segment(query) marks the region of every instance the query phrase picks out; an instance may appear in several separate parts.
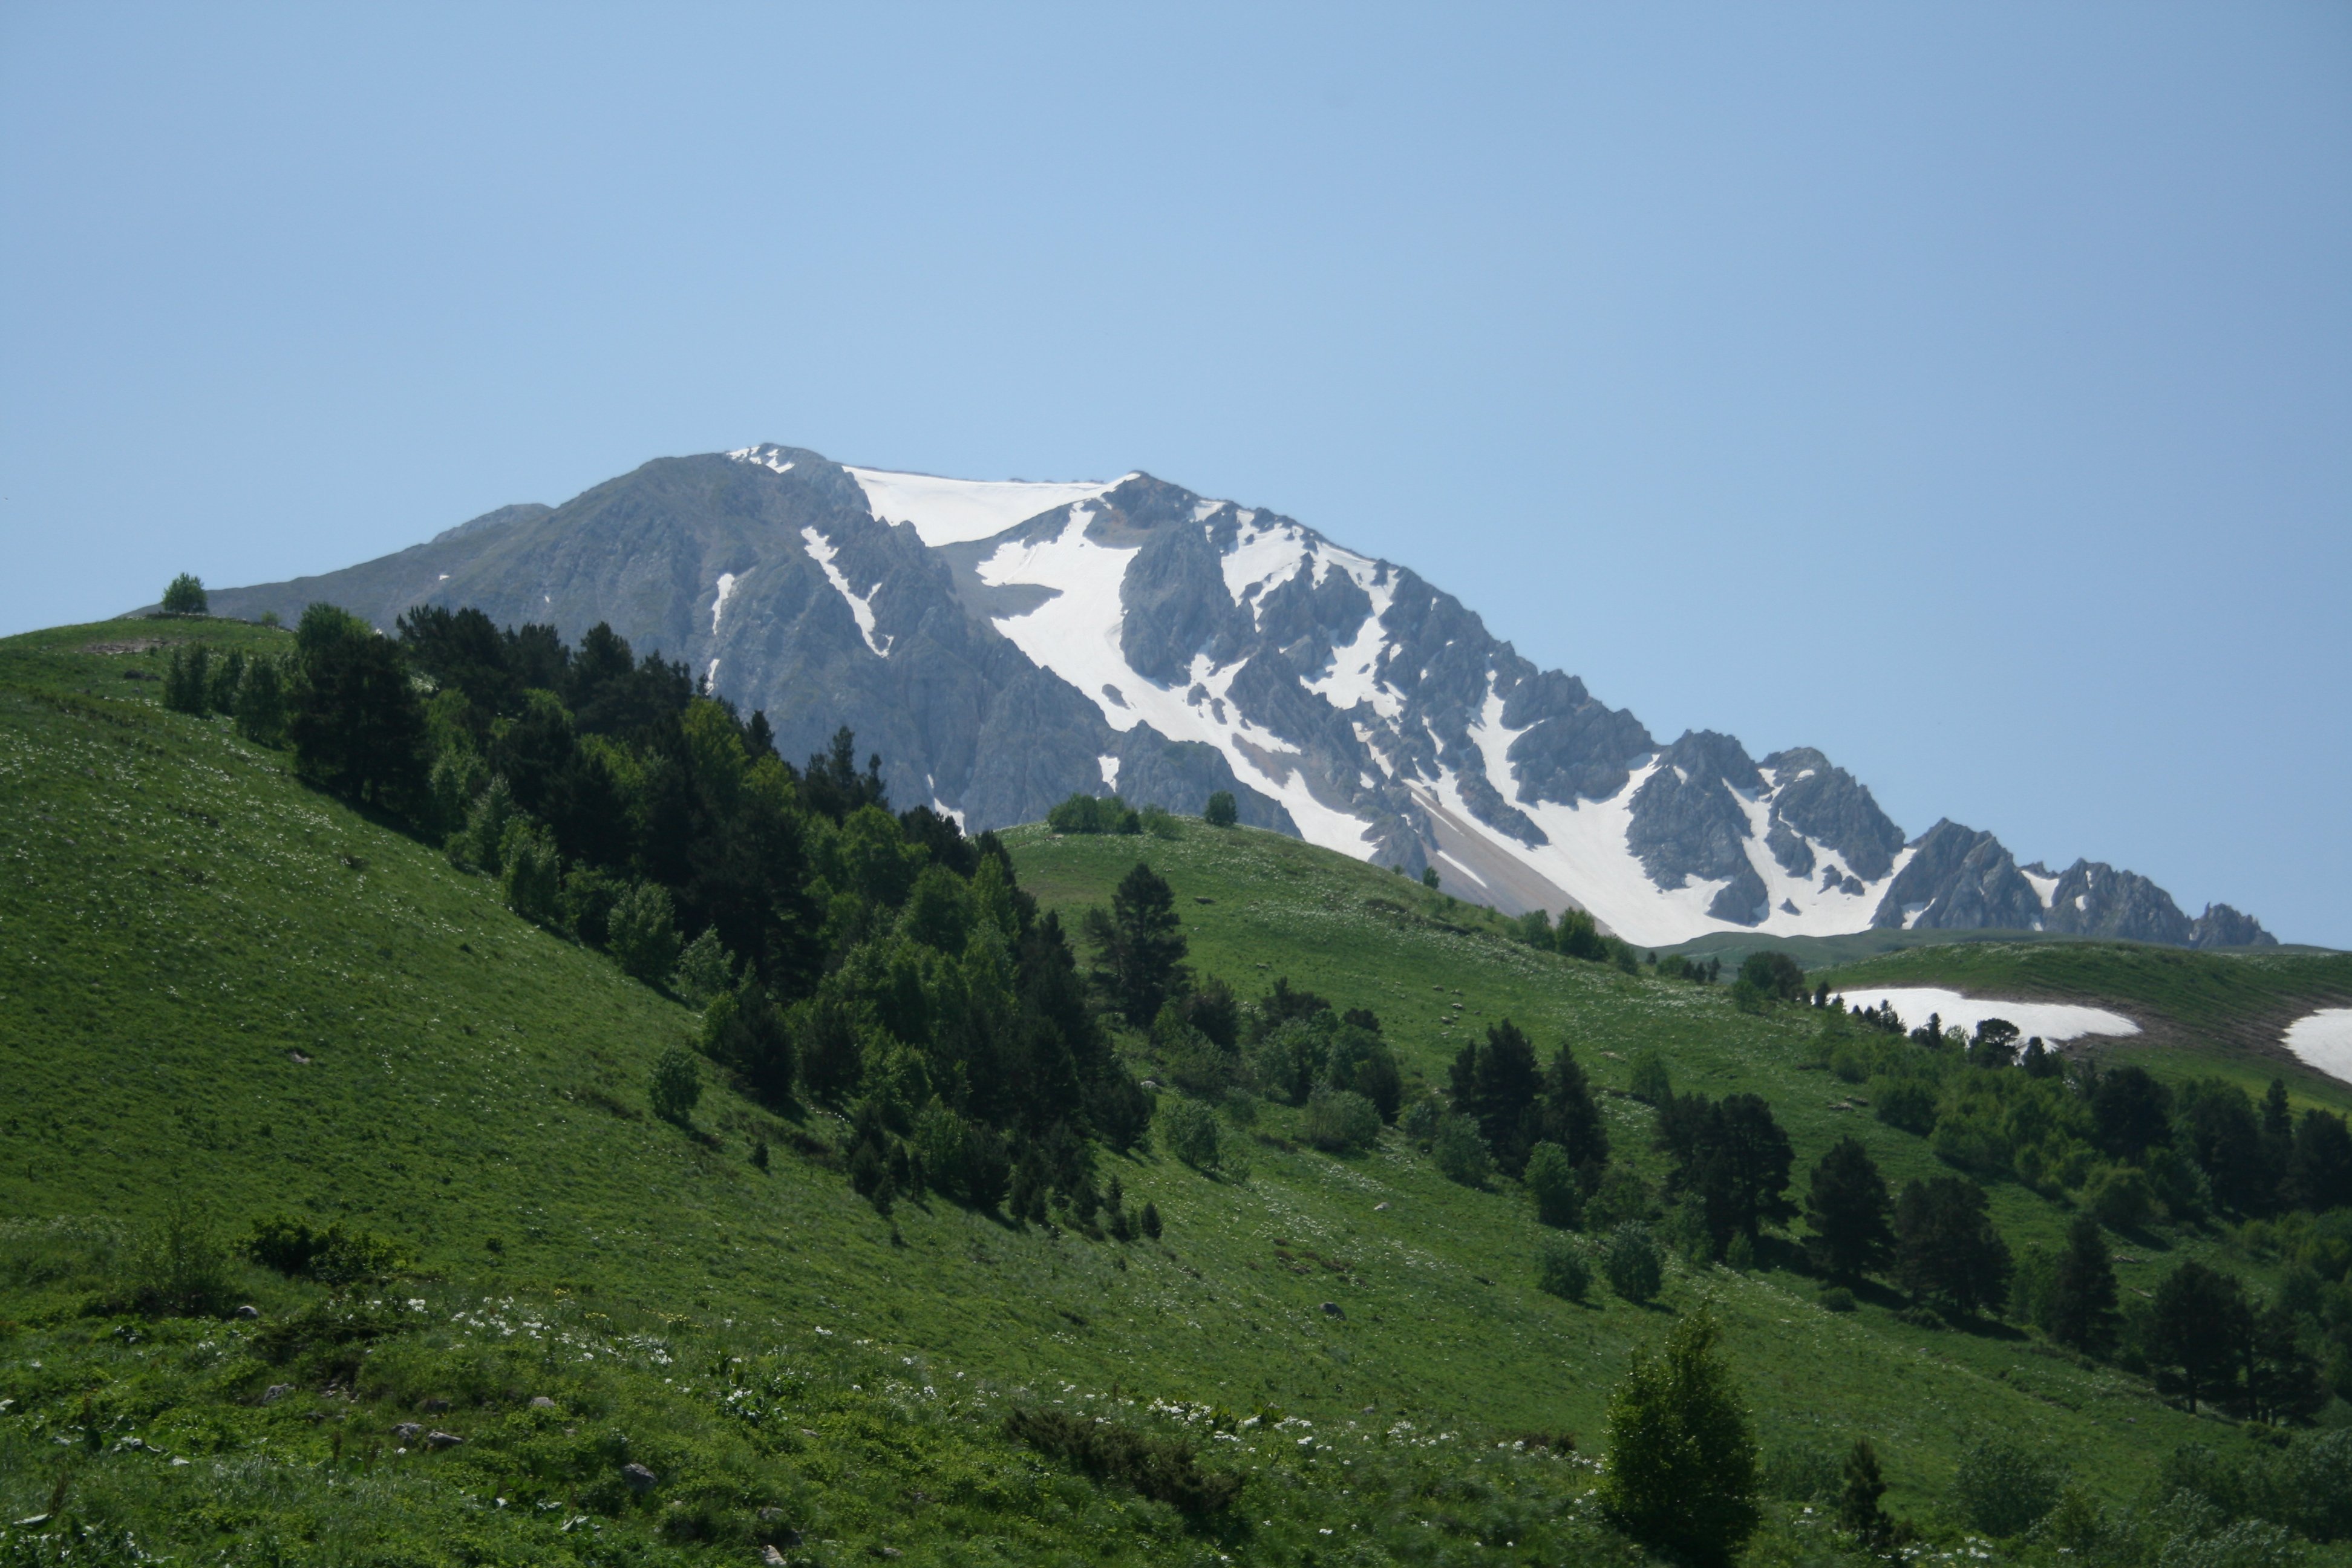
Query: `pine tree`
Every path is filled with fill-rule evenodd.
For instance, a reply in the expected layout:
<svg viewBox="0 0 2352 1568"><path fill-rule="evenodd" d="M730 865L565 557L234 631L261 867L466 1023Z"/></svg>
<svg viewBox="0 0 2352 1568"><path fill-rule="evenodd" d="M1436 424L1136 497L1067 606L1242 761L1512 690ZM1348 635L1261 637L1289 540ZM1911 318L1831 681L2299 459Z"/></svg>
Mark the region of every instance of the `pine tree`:
<svg viewBox="0 0 2352 1568"><path fill-rule="evenodd" d="M2283 1303L2275 1302L2250 1316L2243 1372L2246 1414L2253 1419L2276 1424L2310 1420L2327 1402L2331 1392L2321 1379L2316 1363L2300 1348L2301 1326L2296 1314Z"/></svg>
<svg viewBox="0 0 2352 1568"><path fill-rule="evenodd" d="M1147 1200L1139 1217L1142 1233L1151 1240L1158 1241L1162 1236L1163 1222L1154 1202Z"/></svg>
<svg viewBox="0 0 2352 1568"><path fill-rule="evenodd" d="M2249 1325L2249 1308L2239 1280L2191 1260L2180 1263L2158 1287L2148 1327L2147 1356L2159 1371L2159 1386L2168 1384L2183 1395L2192 1415L2200 1403L2224 1403L2234 1392Z"/></svg>
<svg viewBox="0 0 2352 1568"><path fill-rule="evenodd" d="M1879 1502L1887 1488L1874 1447L1866 1438L1856 1438L1843 1466L1843 1483L1838 1500L1838 1523L1867 1549L1881 1550L1889 1542L1894 1526Z"/></svg>
<svg viewBox="0 0 2352 1568"><path fill-rule="evenodd" d="M1568 1045L1561 1044L1542 1080L1541 1137L1559 1145L1588 1185L1596 1184L1612 1153L1609 1136L1585 1073Z"/></svg>
<svg viewBox="0 0 2352 1568"><path fill-rule="evenodd" d="M2108 1344L2116 1318L2117 1289L2109 1251L2101 1226L2093 1215L2078 1215L2068 1229L2065 1249L2056 1260L2044 1309L2048 1331L2060 1342L2084 1352L2095 1353Z"/></svg>
<svg viewBox="0 0 2352 1568"><path fill-rule="evenodd" d="M1108 916L1090 910L1087 930L1104 961L1105 978L1123 1016L1137 1027L1148 1027L1181 976L1180 964L1187 950L1169 884L1139 860L1114 889Z"/></svg>
<svg viewBox="0 0 2352 1568"><path fill-rule="evenodd" d="M1718 1331L1711 1317L1700 1311L1670 1329L1661 1349L1638 1353L1631 1372L1613 1394L1607 1414L1607 1463L1599 1493L1603 1507L1619 1527L1642 1543L1697 1568L1717 1568L1730 1562L1762 1521L1757 1500L1757 1448L1746 1411L1717 1348Z"/></svg>
<svg viewBox="0 0 2352 1568"><path fill-rule="evenodd" d="M1937 1300L1957 1312L1974 1313L2003 1299L2013 1263L2009 1249L1990 1221L1988 1194L1975 1183L1960 1177L1940 1176L1906 1184L1896 1206L1897 1272L1901 1283L1919 1298Z"/></svg>
<svg viewBox="0 0 2352 1568"><path fill-rule="evenodd" d="M1890 1224L1892 1203L1885 1180L1861 1141L1850 1136L1841 1140L1812 1169L1804 1215L1813 1233L1806 1244L1816 1263L1834 1278L1851 1280L1879 1268L1891 1251L1894 1238Z"/></svg>
<svg viewBox="0 0 2352 1568"><path fill-rule="evenodd" d="M1486 1047L1475 1058L1472 1103L1460 1109L1475 1117L1499 1168L1515 1176L1522 1173L1539 1122L1541 1080L1531 1042L1508 1018L1487 1028Z"/></svg>
<svg viewBox="0 0 2352 1568"><path fill-rule="evenodd" d="M1543 1225L1568 1228L1578 1224L1582 1207L1582 1192L1574 1166L1559 1145L1548 1141L1536 1143L1526 1164L1524 1183Z"/></svg>

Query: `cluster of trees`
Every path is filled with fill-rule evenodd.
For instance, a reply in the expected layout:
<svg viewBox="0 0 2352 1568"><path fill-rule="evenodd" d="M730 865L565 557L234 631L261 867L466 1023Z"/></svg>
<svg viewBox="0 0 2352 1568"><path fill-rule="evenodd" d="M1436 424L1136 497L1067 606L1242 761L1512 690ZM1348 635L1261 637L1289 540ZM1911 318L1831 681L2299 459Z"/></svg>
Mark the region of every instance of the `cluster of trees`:
<svg viewBox="0 0 2352 1568"><path fill-rule="evenodd" d="M2103 1070L2089 1059L2069 1060L1998 1017L1982 1020L1974 1035L1943 1028L1938 1017L1908 1033L1890 1009L1852 1014L1831 1009L1819 1045L1825 1065L1848 1082L1864 1083L1878 1119L1926 1139L1947 1163L1978 1173L2010 1176L2047 1194L2074 1193L2114 1228L2132 1229L2162 1215L2185 1224L2216 1215L2243 1219L2325 1211L2352 1204L2352 1134L2340 1116L2311 1107L2296 1116L2283 1083L2274 1079L2259 1103L2235 1084L2209 1077L2170 1088L2135 1065Z"/></svg>
<svg viewBox="0 0 2352 1568"><path fill-rule="evenodd" d="M801 768L778 756L763 713L744 718L658 654L641 655L603 624L569 647L547 626L500 629L478 610L424 607L400 618L394 637L323 604L304 613L288 661L245 660L224 705L222 668L190 650L174 689L204 688L207 708L235 708L275 670L285 740L300 777L446 845L453 862L495 878L516 912L609 952L630 972L703 1006L700 1050L762 1103L784 1110L811 1099L852 1117L851 1173L881 1202L919 1189L1041 1218L1051 1205L1098 1212L1092 1143L1124 1150L1145 1134L1150 1100L1111 1048L1061 922L1019 888L1003 846L925 807L892 813L875 756L860 770L848 731Z"/></svg>
<svg viewBox="0 0 2352 1568"><path fill-rule="evenodd" d="M1564 910L1556 927L1546 910L1538 909L1522 915L1516 923L1516 933L1520 941L1538 949L1589 962L1613 964L1628 973L1635 973L1642 960L1633 948L1615 937L1601 935L1591 913L1577 909Z"/></svg>

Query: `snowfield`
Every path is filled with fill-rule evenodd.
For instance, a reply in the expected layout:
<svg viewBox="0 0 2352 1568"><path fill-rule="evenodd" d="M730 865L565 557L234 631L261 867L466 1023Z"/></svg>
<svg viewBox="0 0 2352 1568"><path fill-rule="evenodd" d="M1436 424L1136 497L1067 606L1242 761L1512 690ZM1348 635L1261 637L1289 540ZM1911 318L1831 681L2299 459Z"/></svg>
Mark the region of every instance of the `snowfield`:
<svg viewBox="0 0 2352 1568"><path fill-rule="evenodd" d="M1108 481L1050 482L964 480L845 466L865 492L873 516L887 522L912 524L927 547L982 541L1055 508L1097 498L1133 475Z"/></svg>
<svg viewBox="0 0 2352 1568"><path fill-rule="evenodd" d="M1866 1008L1892 1005L1908 1028L1923 1026L1930 1014L1939 1015L1943 1027L1960 1026L1972 1033L1985 1017L1999 1017L2017 1026L2024 1037L2040 1037L2046 1042L2060 1042L2085 1037L2127 1037L2141 1033L2137 1023L2115 1012L2085 1005L1968 997L1955 991L1930 987L1863 988L1842 994L1845 1005Z"/></svg>
<svg viewBox="0 0 2352 1568"><path fill-rule="evenodd" d="M2286 1029L2283 1042L2304 1063L2339 1080L2352 1083L2352 1007L2319 1010L2295 1021Z"/></svg>

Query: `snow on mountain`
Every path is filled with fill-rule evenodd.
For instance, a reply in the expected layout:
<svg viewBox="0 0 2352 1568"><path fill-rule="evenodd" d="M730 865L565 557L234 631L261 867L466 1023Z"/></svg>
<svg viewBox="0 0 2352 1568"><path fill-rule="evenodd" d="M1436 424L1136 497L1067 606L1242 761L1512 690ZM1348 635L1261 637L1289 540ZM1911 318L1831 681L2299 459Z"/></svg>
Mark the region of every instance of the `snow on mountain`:
<svg viewBox="0 0 2352 1568"><path fill-rule="evenodd" d="M1433 865L1446 888L1510 912L1580 907L1630 942L1658 947L1718 930L1821 936L1870 929L2037 929L2209 946L2270 942L2253 919L2218 904L2192 921L2147 879L2098 863L2020 867L1994 837L1946 821L1908 840L1856 779L1809 747L1752 759L1734 737L1699 731L1661 744L1633 714L1598 701L1573 675L1537 668L1457 601L1403 567L1350 552L1296 521L1133 473L1105 482L972 481L837 465L807 449L762 444L713 456L658 459L558 507L506 507L404 552L320 578L215 594L221 614L293 614L325 597L388 627L411 605L477 605L502 621L547 621L574 639L601 620L639 647L683 659L740 707L763 709L787 755L815 749L845 722L882 756L895 796L930 802L975 830L1037 818L1072 791L1101 791L1195 813L1212 790L1232 789L1244 820L1415 875Z"/></svg>

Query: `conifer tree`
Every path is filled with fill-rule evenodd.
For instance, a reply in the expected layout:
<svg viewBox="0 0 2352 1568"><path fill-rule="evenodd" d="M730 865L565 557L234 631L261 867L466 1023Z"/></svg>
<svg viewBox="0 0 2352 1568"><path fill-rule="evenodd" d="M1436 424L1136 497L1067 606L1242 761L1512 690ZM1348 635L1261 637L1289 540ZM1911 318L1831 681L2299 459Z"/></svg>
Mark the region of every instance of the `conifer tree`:
<svg viewBox="0 0 2352 1568"><path fill-rule="evenodd" d="M2159 1373L2159 1386L2169 1385L2186 1398L2188 1408L2193 1415L2200 1403L2223 1403L2236 1391L2243 1345L2250 1330L2250 1309L2238 1279L2186 1259L2158 1285L2148 1326L2147 1352Z"/></svg>
<svg viewBox="0 0 2352 1568"><path fill-rule="evenodd" d="M2064 1250L2056 1260L2044 1309L2049 1333L2062 1343L2086 1353L2096 1353L2109 1342L2116 1319L2117 1289L2110 1255L2101 1226L2094 1216L2082 1214L2070 1224Z"/></svg>
<svg viewBox="0 0 2352 1568"><path fill-rule="evenodd" d="M1838 1500L1838 1520L1840 1526L1853 1534L1867 1550L1882 1550L1889 1542L1894 1527L1879 1503L1886 1489L1874 1447L1865 1438L1857 1437L1843 1466L1843 1482Z"/></svg>
<svg viewBox="0 0 2352 1568"><path fill-rule="evenodd" d="M1743 1403L1717 1348L1719 1334L1711 1316L1699 1311L1675 1324L1658 1349L1637 1353L1633 1368L1612 1397L1607 1415L1607 1462L1599 1494L1604 1509L1622 1531L1647 1546L1698 1568L1717 1568L1730 1562L1762 1521L1757 1500L1757 1447Z"/></svg>
<svg viewBox="0 0 2352 1568"><path fill-rule="evenodd" d="M1875 1270L1890 1254L1894 1238L1890 1224L1892 1203L1884 1178L1860 1140L1848 1136L1836 1143L1812 1169L1804 1215L1813 1232L1806 1246L1818 1265L1834 1278L1851 1280Z"/></svg>
<svg viewBox="0 0 2352 1568"><path fill-rule="evenodd" d="M2009 1249L1990 1221L1988 1195L1975 1182L1958 1177L1939 1176L1906 1184L1896 1206L1897 1272L1901 1283L1917 1297L1937 1301L1959 1313L1974 1313L2003 1299L2013 1263Z"/></svg>
<svg viewBox="0 0 2352 1568"><path fill-rule="evenodd" d="M1584 1072L1567 1043L1560 1045L1542 1080L1541 1137L1559 1146L1588 1187L1597 1184L1611 1154L1609 1136Z"/></svg>

